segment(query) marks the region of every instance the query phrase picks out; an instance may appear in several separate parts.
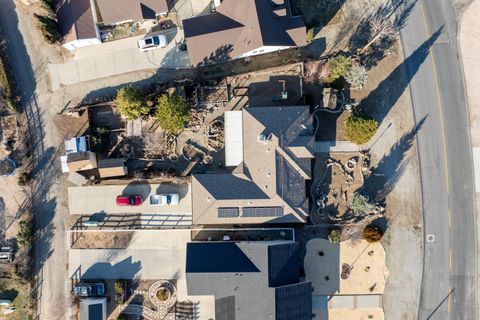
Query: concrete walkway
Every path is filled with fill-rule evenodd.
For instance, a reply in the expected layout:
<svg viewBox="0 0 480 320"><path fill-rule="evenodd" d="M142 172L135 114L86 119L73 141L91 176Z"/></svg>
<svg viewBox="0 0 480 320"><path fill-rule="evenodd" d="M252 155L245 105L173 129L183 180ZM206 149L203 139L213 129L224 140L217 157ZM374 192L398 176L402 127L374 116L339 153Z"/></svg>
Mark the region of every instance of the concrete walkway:
<svg viewBox="0 0 480 320"><path fill-rule="evenodd" d="M362 150L360 146L354 143L347 141L316 141L314 147L314 152L317 153L331 153L352 152L359 152Z"/></svg>
<svg viewBox="0 0 480 320"><path fill-rule="evenodd" d="M70 85L81 82L88 81L141 70L156 69L160 67L167 68L184 68L189 66L189 59L186 51L180 51L176 46L184 37L183 30L178 28L168 30L162 33L166 36L169 43L166 48L160 48L143 52L138 49L137 45L137 41L145 36L143 35L109 42L87 47L77 49L73 59L63 64L48 64L50 74L52 90L55 90L62 86Z"/></svg>

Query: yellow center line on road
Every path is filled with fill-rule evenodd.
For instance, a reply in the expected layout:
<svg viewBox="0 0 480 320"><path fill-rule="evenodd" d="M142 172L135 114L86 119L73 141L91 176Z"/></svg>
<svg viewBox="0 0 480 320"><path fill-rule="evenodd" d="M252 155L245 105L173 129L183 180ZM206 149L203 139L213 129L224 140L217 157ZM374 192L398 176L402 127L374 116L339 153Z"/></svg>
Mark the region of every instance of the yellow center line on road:
<svg viewBox="0 0 480 320"><path fill-rule="evenodd" d="M429 46L429 51L431 58L433 66L433 73L435 81L437 98L440 117L442 135L443 145L443 150L445 166L445 178L447 195L449 192L448 166L446 144L445 132L443 112L443 108L441 99L440 95L440 91L438 79L436 69L436 65L433 51L431 46ZM420 2L420 6L424 21L425 28L428 39L431 37L429 30L425 13L423 5Z"/></svg>
<svg viewBox="0 0 480 320"><path fill-rule="evenodd" d="M448 210L448 220L449 228L451 228L451 212L452 211Z"/></svg>

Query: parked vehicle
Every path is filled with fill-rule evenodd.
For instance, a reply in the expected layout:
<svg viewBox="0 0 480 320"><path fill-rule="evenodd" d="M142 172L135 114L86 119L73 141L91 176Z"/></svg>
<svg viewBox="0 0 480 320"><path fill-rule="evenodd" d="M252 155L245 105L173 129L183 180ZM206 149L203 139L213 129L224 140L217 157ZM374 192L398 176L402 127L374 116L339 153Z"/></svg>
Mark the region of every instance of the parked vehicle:
<svg viewBox="0 0 480 320"><path fill-rule="evenodd" d="M173 205L177 205L179 202L179 198L180 200L179 194L158 194L156 195L151 195L150 198L150 205L154 206Z"/></svg>
<svg viewBox="0 0 480 320"><path fill-rule="evenodd" d="M167 39L165 35L156 35L154 36L138 40L137 44L139 49L142 51L145 51L157 48L162 48L167 46Z"/></svg>
<svg viewBox="0 0 480 320"><path fill-rule="evenodd" d="M74 286L73 290L74 296L79 297L93 297L104 296L105 294L105 287L103 283L102 282L99 282L95 283L79 283Z"/></svg>
<svg viewBox="0 0 480 320"><path fill-rule="evenodd" d="M118 195L116 199L116 204L120 206L140 206L142 203L142 197L139 195L126 195L128 196Z"/></svg>

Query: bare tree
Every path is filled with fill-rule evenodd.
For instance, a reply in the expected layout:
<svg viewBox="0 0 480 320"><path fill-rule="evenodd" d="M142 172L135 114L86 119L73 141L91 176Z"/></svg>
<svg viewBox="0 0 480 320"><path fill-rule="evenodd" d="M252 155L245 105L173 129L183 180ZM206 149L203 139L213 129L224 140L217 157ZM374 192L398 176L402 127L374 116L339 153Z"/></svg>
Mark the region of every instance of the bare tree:
<svg viewBox="0 0 480 320"><path fill-rule="evenodd" d="M361 55L366 52L372 45L381 41L381 40L394 38L404 25L415 4L415 0L404 1L402 0L392 0L392 1L381 7L371 16L365 21L368 22L363 31L368 30L368 35L366 43L356 52Z"/></svg>
<svg viewBox="0 0 480 320"><path fill-rule="evenodd" d="M165 138L163 134L164 133L151 132L153 133L149 133L145 134L143 138L144 142L144 156L147 158L156 158L163 157L163 155L165 151Z"/></svg>

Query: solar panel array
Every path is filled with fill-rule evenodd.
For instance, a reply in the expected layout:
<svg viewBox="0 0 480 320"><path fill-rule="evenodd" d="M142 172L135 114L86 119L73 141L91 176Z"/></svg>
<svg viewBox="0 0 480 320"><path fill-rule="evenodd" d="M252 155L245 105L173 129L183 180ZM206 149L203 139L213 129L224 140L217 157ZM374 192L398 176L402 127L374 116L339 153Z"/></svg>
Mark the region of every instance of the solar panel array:
<svg viewBox="0 0 480 320"><path fill-rule="evenodd" d="M219 219L220 218L232 218L239 217L239 208L237 207L231 207L229 208L218 208L217 210Z"/></svg>
<svg viewBox="0 0 480 320"><path fill-rule="evenodd" d="M242 210L242 216L245 217L279 217L283 216L283 207L243 207Z"/></svg>

